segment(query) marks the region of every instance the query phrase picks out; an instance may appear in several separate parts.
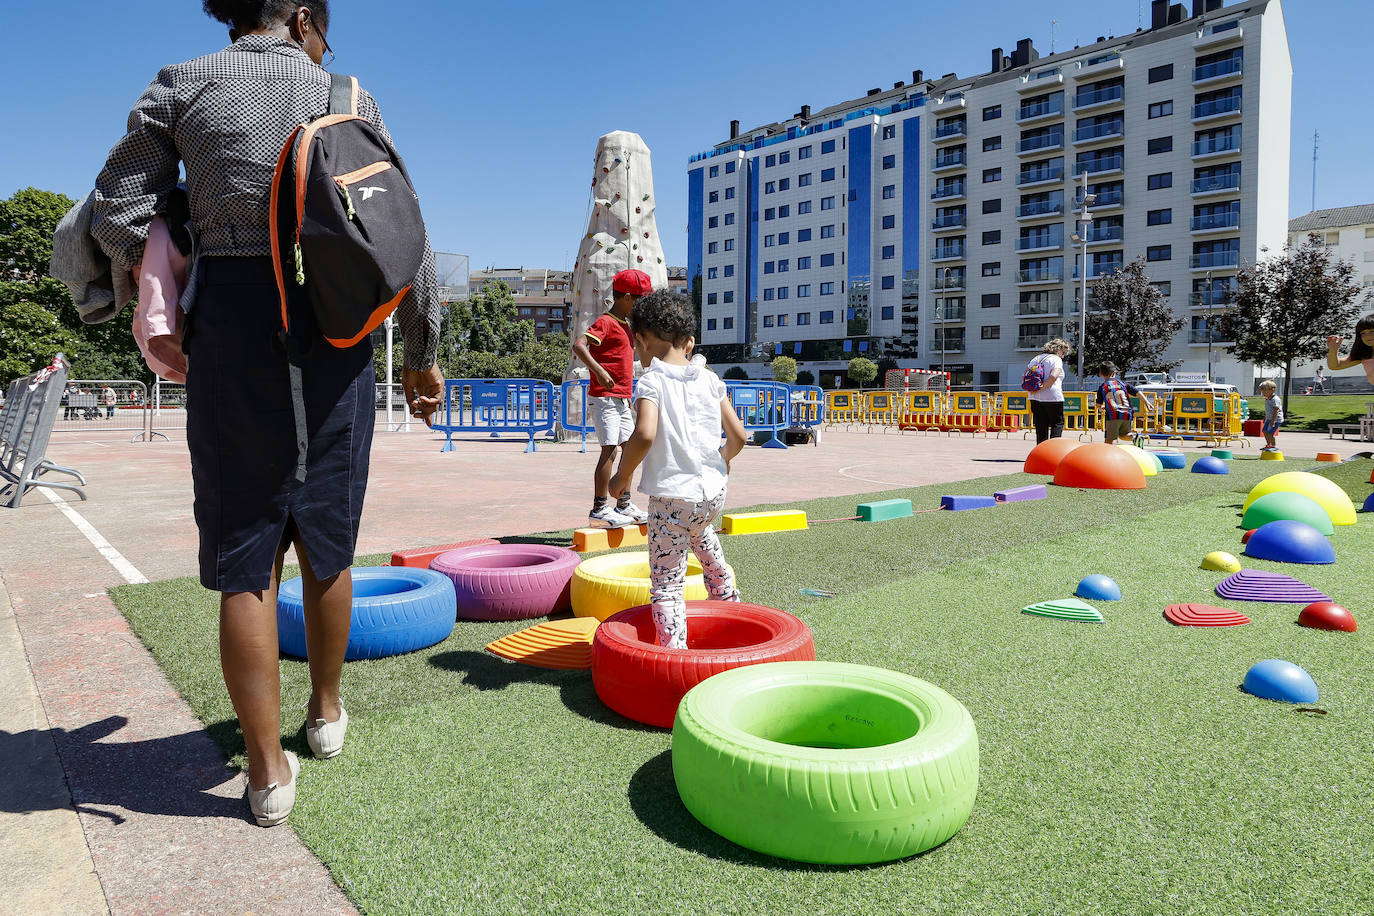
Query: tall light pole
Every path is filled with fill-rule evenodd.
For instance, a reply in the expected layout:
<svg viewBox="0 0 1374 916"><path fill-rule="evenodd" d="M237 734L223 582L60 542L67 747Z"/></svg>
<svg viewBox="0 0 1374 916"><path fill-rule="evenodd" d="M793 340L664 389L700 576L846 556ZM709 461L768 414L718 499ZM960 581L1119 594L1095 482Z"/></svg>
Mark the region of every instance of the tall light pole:
<svg viewBox="0 0 1374 916"><path fill-rule="evenodd" d="M1081 246L1080 272L1081 276L1081 295L1079 303L1079 328L1077 352L1077 370L1078 384L1082 387L1084 375L1084 354L1086 339L1087 288L1089 231L1091 226L1090 206L1095 202L1096 194L1088 194L1087 173L1086 168L1082 174L1082 186L1080 206L1080 231L1072 235L1072 241Z"/></svg>
<svg viewBox="0 0 1374 916"><path fill-rule="evenodd" d="M940 341L941 371L946 379L946 391L950 390L946 366L946 352L947 336L945 332L944 319L945 315L944 306L948 296L947 284L949 276L953 271L951 267L938 268L936 273L937 281L937 289L946 293L945 297L936 297L936 321L940 323Z"/></svg>
<svg viewBox="0 0 1374 916"><path fill-rule="evenodd" d="M1208 353L1207 362L1207 381L1209 385L1212 380L1212 355L1213 333L1213 272L1209 269L1206 273L1206 288L1205 292L1207 309L1205 324L1207 336Z"/></svg>

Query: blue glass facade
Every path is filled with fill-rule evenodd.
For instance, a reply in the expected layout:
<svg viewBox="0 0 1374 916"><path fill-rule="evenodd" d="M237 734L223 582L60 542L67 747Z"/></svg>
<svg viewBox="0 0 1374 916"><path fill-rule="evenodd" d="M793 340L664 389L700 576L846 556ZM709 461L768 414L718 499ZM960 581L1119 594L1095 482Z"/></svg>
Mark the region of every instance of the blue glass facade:
<svg viewBox="0 0 1374 916"><path fill-rule="evenodd" d="M688 216L687 273L689 290L697 289L702 277L704 213L704 168L697 168L689 171L688 194ZM698 329L699 336L702 331Z"/></svg>
<svg viewBox="0 0 1374 916"><path fill-rule="evenodd" d="M872 126L867 125L850 129L848 133L848 186L849 190L848 219L848 277L851 285L857 280L868 280L871 276L871 242Z"/></svg>
<svg viewBox="0 0 1374 916"><path fill-rule="evenodd" d="M920 195L920 179L923 172L920 151L920 116L904 119L902 123L902 239L902 268L904 272L919 269L921 256Z"/></svg>
<svg viewBox="0 0 1374 916"><path fill-rule="evenodd" d="M739 342L749 342L752 337L758 302L758 278L760 271L760 253L761 243L759 235L759 183L760 157L755 156L747 161L748 175L748 191L746 220L748 253L746 287L748 291L741 315L736 337Z"/></svg>

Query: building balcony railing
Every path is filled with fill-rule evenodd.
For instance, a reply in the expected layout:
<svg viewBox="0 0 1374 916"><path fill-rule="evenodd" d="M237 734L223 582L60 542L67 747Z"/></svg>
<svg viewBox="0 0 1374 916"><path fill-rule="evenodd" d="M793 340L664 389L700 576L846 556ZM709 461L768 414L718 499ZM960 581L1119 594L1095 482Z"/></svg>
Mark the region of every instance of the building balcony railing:
<svg viewBox="0 0 1374 916"><path fill-rule="evenodd" d="M1080 91L1074 98L1073 109L1077 110L1109 104L1121 104L1124 100L1124 91L1122 85L1103 89L1086 91Z"/></svg>
<svg viewBox="0 0 1374 916"><path fill-rule="evenodd" d="M1192 107L1192 120L1196 121L1217 117L1239 114L1242 108L1242 99L1238 95L1197 104Z"/></svg>
<svg viewBox="0 0 1374 916"><path fill-rule="evenodd" d="M1190 268L1195 270L1239 267L1239 251L1232 250L1205 252L1192 255L1190 261Z"/></svg>
<svg viewBox="0 0 1374 916"><path fill-rule="evenodd" d="M966 320L967 312L967 306L963 305L947 307L940 303L937 303L934 310L933 317L934 321L962 322Z"/></svg>
<svg viewBox="0 0 1374 916"><path fill-rule="evenodd" d="M1226 335L1223 328L1219 327L1210 330L1205 328L1199 329L1190 329L1189 336L1189 343L1194 345L1211 343L1215 345L1221 343L1232 343L1231 339Z"/></svg>
<svg viewBox="0 0 1374 916"><path fill-rule="evenodd" d="M1194 158L1231 153L1238 153L1240 149L1240 137L1237 133L1229 135L1196 141L1192 142L1192 154Z"/></svg>
<svg viewBox="0 0 1374 916"><path fill-rule="evenodd" d="M1113 71L1119 71L1124 69L1124 61L1119 52L1108 52L1080 64L1079 68L1074 74L1074 79L1099 78L1108 74Z"/></svg>
<svg viewBox="0 0 1374 916"><path fill-rule="evenodd" d="M953 139L967 136L967 125L966 121L960 121L948 124L938 125L932 130L932 139L937 142Z"/></svg>
<svg viewBox="0 0 1374 916"><path fill-rule="evenodd" d="M1088 280L1094 280L1103 278L1109 276L1123 267L1122 261L1113 261L1111 262L1095 264L1090 266L1087 276ZM1080 267L1075 266L1072 272L1072 279L1078 281L1081 277Z"/></svg>
<svg viewBox="0 0 1374 916"><path fill-rule="evenodd" d="M1124 227L1119 225L1095 225L1087 232L1086 239L1089 244L1096 244L1122 241L1124 237Z"/></svg>
<svg viewBox="0 0 1374 916"><path fill-rule="evenodd" d="M1018 141L1017 148L1018 154L1023 155L1040 151L1062 148L1064 144L1064 136L1062 132L1048 134L1029 138Z"/></svg>
<svg viewBox="0 0 1374 916"><path fill-rule="evenodd" d="M1124 205L1124 192L1120 190L1097 192L1095 200L1090 209L1094 210L1120 207ZM1073 206L1074 210L1082 210L1082 198L1076 194Z"/></svg>
<svg viewBox="0 0 1374 916"><path fill-rule="evenodd" d="M967 152L961 150L960 152L941 155L933 158L931 167L933 171L963 167L967 166Z"/></svg>
<svg viewBox="0 0 1374 916"><path fill-rule="evenodd" d="M934 218L931 222L931 227L933 231L946 231L965 228L967 223L967 218L966 214L958 214L956 215L947 215Z"/></svg>
<svg viewBox="0 0 1374 916"><path fill-rule="evenodd" d="M1062 116L1064 112L1064 101L1062 96L1051 101L1019 105L1017 112L1017 121L1021 122L1051 117Z"/></svg>
<svg viewBox="0 0 1374 916"><path fill-rule="evenodd" d="M1064 169L1061 165L1056 167L1025 170L1018 173L1017 186L1024 186L1054 181L1062 181L1064 174Z"/></svg>
<svg viewBox="0 0 1374 916"><path fill-rule="evenodd" d="M1226 212L1195 216L1191 219L1191 231L1196 232L1211 231L1238 227L1240 222L1240 214L1236 212Z"/></svg>
<svg viewBox="0 0 1374 916"><path fill-rule="evenodd" d="M1062 293L1058 296L1047 301L1037 301L1025 303L1018 303L1015 313L1016 318L1031 318L1058 317L1062 314L1063 306Z"/></svg>
<svg viewBox="0 0 1374 916"><path fill-rule="evenodd" d="M1228 304L1230 297L1234 295L1233 291L1227 291L1217 290L1190 293L1189 304L1191 308L1206 308L1210 309L1224 307Z"/></svg>
<svg viewBox="0 0 1374 916"><path fill-rule="evenodd" d="M1240 189L1240 175L1236 173L1196 179L1191 182L1191 193L1195 195L1200 194L1209 194Z"/></svg>
<svg viewBox="0 0 1374 916"><path fill-rule="evenodd" d="M1217 46L1236 41L1241 41L1244 37L1244 28L1238 20L1231 20L1200 28L1194 37L1193 44L1194 49Z"/></svg>
<svg viewBox="0 0 1374 916"><path fill-rule="evenodd" d="M1108 156L1102 156L1075 163L1074 176L1080 176L1084 174L1098 174L1124 170L1124 154L1115 154Z"/></svg>
<svg viewBox="0 0 1374 916"><path fill-rule="evenodd" d="M1197 83L1220 79L1228 77L1242 75L1243 71L1243 59L1230 59L1196 67L1193 71L1193 82Z"/></svg>
<svg viewBox="0 0 1374 916"><path fill-rule="evenodd" d="M1045 344L1055 337L1060 336L1059 334L1036 334L1034 335L1018 335L1016 342L1016 348L1019 350L1039 350L1043 348Z"/></svg>
<svg viewBox="0 0 1374 916"><path fill-rule="evenodd" d="M932 341L930 349L931 353L964 353L965 345L963 338L943 340L936 340Z"/></svg>
<svg viewBox="0 0 1374 916"><path fill-rule="evenodd" d="M1017 219L1023 219L1046 218L1061 215L1064 211L1064 203L1061 201L1041 202L1020 205L1017 210Z"/></svg>
<svg viewBox="0 0 1374 916"><path fill-rule="evenodd" d="M966 259L966 244L955 245L937 246L931 250L931 261Z"/></svg>
<svg viewBox="0 0 1374 916"><path fill-rule="evenodd" d="M966 287L966 275L962 270L958 271L950 270L942 276L939 273L931 283L931 290L937 292L965 291Z"/></svg>
<svg viewBox="0 0 1374 916"><path fill-rule="evenodd" d="M1064 272L1062 268L1041 268L1043 269L1021 270L1016 273L1017 284L1030 284L1063 283L1064 279Z"/></svg>
<svg viewBox="0 0 1374 916"><path fill-rule="evenodd" d="M931 193L931 200L944 200L962 198L966 196L966 184L961 182L957 184L941 186L936 187Z"/></svg>
<svg viewBox="0 0 1374 916"><path fill-rule="evenodd" d="M1040 233L1018 238L1015 245L1015 250L1019 252L1054 249L1062 249L1064 244L1063 231L1056 233Z"/></svg>
<svg viewBox="0 0 1374 916"><path fill-rule="evenodd" d="M1124 137L1124 120L1120 120L1076 129L1074 133L1074 142L1080 144L1103 140Z"/></svg>

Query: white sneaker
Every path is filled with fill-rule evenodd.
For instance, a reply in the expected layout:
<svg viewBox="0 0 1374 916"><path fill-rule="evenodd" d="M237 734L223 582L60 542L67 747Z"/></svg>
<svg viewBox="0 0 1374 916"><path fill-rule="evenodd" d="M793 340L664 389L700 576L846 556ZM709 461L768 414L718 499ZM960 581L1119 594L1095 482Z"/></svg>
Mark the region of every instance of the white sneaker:
<svg viewBox="0 0 1374 916"><path fill-rule="evenodd" d="M348 722L347 712L340 705L340 717L336 722L330 723L323 719L316 719L314 725L307 725L306 730L307 741L315 757L319 759L328 759L339 755L342 749Z"/></svg>
<svg viewBox="0 0 1374 916"><path fill-rule="evenodd" d="M590 522L595 526L600 526L610 528L619 528L626 527L635 523L632 519L621 514L608 503L600 508L592 511L588 517Z"/></svg>
<svg viewBox="0 0 1374 916"><path fill-rule="evenodd" d="M619 514L631 520L632 524L645 524L648 520L648 514L629 500L622 502L618 502L614 510Z"/></svg>
<svg viewBox="0 0 1374 916"><path fill-rule="evenodd" d="M292 776L291 782L284 786L274 783L261 790L255 790L249 787L247 791L247 797L251 811L258 825L264 827L276 826L286 820L293 808L296 795L296 788L300 767L296 755L290 751L284 751Z"/></svg>

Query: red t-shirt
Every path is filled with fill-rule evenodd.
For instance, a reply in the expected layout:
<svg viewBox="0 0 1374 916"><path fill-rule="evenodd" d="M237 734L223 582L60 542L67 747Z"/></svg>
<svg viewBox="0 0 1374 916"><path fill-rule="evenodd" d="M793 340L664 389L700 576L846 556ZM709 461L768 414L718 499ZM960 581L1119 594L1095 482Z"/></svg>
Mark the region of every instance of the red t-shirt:
<svg viewBox="0 0 1374 916"><path fill-rule="evenodd" d="M603 387L593 373L590 381L589 396L631 398L633 387L633 346L630 335L628 322L619 318L608 312L600 316L584 333L589 342L588 350L592 356L611 376L615 384L609 389Z"/></svg>

